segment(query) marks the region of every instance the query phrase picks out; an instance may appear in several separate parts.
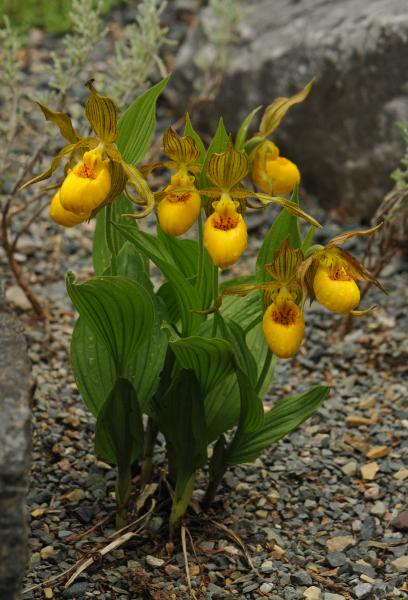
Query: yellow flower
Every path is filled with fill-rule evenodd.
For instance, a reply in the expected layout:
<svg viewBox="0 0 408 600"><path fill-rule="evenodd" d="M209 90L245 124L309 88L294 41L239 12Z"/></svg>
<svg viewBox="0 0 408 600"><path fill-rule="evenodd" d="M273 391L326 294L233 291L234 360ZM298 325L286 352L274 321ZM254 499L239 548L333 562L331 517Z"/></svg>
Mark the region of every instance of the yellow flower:
<svg viewBox="0 0 408 600"><path fill-rule="evenodd" d="M50 217L54 222L65 227L72 227L85 221L90 218L90 213L86 214L78 215L67 210L61 205L60 196L60 190L54 196L51 203L49 211Z"/></svg>
<svg viewBox="0 0 408 600"><path fill-rule="evenodd" d="M296 184L300 183L300 173L298 167L291 161L283 157L279 156L279 149L272 141L265 141L256 148L253 155L251 176L253 181L258 188L267 193L274 195L283 195L290 194L293 190Z"/></svg>
<svg viewBox="0 0 408 600"><path fill-rule="evenodd" d="M62 207L66 210L78 215L89 214L101 205L107 197L111 188L111 178L109 164L109 159L104 158L101 150L98 148L84 153L83 160L76 165L68 174L61 187L60 194L60 199Z"/></svg>
<svg viewBox="0 0 408 600"><path fill-rule="evenodd" d="M291 300L287 299L280 301L277 300L269 306L264 314L263 321L263 331L266 342L273 353L280 358L288 358L293 356L297 351L304 336L304 317L299 307Z"/></svg>
<svg viewBox="0 0 408 600"><path fill-rule="evenodd" d="M221 268L225 268L231 265L237 261L245 250L247 246L247 230L245 222L241 214L237 212L236 204L227 193L223 193L220 200L213 203L214 211L208 218L205 223L204 230L204 244L215 265Z"/></svg>
<svg viewBox="0 0 408 600"><path fill-rule="evenodd" d="M171 177L171 182L164 190L166 194L160 202L157 209L160 226L165 233L171 235L178 236L188 231L197 219L201 208L201 198L194 185L194 177L189 175L186 171L181 170ZM183 193L171 193L178 188L187 190Z"/></svg>
<svg viewBox="0 0 408 600"><path fill-rule="evenodd" d="M337 313L348 313L357 307L360 301L360 291L354 279L348 271L346 263L343 265L338 262L331 265L320 264L313 279L313 289L319 303L331 311Z"/></svg>

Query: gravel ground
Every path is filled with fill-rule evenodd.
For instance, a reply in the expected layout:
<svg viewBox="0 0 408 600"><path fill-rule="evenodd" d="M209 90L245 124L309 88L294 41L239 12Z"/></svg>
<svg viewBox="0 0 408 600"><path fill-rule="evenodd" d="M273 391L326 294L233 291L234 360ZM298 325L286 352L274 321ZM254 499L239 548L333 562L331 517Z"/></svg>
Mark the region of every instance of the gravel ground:
<svg viewBox="0 0 408 600"><path fill-rule="evenodd" d="M397 258L387 268L383 281L390 293L387 298L373 289L368 298L382 304L372 315L359 319L351 333L336 342L338 319L316 306L308 314L306 343L295 360L280 362L267 405L285 394L296 393L316 383L327 382L333 386L331 396L316 416L252 464L238 467L228 472L211 511L206 516L191 515L186 524L191 534L187 546L191 584L197 598L261 598L282 599L407 598L408 548L407 490L408 418L406 377L408 347L406 265ZM68 346L75 316L65 294L62 274L69 267L81 276L89 276L90 235L79 228L62 233L45 220L37 224L22 246L33 269L32 282L37 292L51 302L50 341L26 311L21 314L26 330L37 388L33 408L33 464L28 502L31 525L30 543L31 561L25 588L42 583L72 567L83 556L107 545L113 530L113 508L114 470L93 456L94 419L85 408L75 388L69 365ZM182 547L179 538L169 541L166 520L168 505L163 481L159 479L158 505L146 529L82 573L71 586L65 589L66 577L26 593L23 598L173 599L189 597ZM206 481L204 473L198 482L195 500L199 501ZM248 272L253 260L250 256L239 267ZM254 239L259 246L263 233L260 229ZM329 228L330 237L339 229L334 223ZM149 499L141 514L151 505ZM135 489L139 480L135 473Z"/></svg>

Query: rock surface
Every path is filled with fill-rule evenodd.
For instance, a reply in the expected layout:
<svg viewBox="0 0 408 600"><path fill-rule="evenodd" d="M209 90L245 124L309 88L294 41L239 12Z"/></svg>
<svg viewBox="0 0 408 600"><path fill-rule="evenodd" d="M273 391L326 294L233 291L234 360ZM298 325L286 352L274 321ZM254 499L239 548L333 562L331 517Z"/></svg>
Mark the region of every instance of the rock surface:
<svg viewBox="0 0 408 600"><path fill-rule="evenodd" d="M272 6L269 0L255 0L247 6L243 21L245 34L238 43L214 105L201 104L200 113L194 112L193 121L214 125L217 114L223 114L228 128L234 130L249 111L259 104L265 105L278 96L288 96L301 89L307 81L316 76L317 84L305 104L292 108L275 137L284 154L299 164L307 190L315 193L327 207L344 207L350 214L368 218L391 187L390 174L397 166L404 150L402 137L396 126L397 121L408 121L408 90L406 80L408 65L408 6L405 0L395 0L391 4L386 0L276 0ZM196 72L194 58L204 41L200 24L189 37L180 51L173 82L180 94L180 104L188 97ZM208 20L208 12L204 10L201 17Z"/></svg>
<svg viewBox="0 0 408 600"><path fill-rule="evenodd" d="M25 509L27 478L30 459L30 420L31 376L25 341L14 318L10 314L0 313L0 410L1 414L0 425L0 600L14 600L20 597L20 584L26 570L27 552L27 538Z"/></svg>

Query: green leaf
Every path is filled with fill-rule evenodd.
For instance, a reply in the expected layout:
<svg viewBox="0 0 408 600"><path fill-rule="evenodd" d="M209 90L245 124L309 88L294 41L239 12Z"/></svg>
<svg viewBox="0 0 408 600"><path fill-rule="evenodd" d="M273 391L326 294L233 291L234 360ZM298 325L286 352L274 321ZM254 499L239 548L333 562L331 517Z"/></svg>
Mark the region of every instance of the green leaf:
<svg viewBox="0 0 408 600"><path fill-rule="evenodd" d="M135 164L141 161L150 145L156 128L156 104L157 100L169 81L169 77L166 77L134 101L125 112L120 119L118 124L119 134L117 145L120 152L124 160L131 164Z"/></svg>
<svg viewBox="0 0 408 600"><path fill-rule="evenodd" d="M206 428L207 430L207 442L210 443L215 440L226 431L230 429L238 423L240 412L240 396L237 378L235 373L229 375L207 394L204 400Z"/></svg>
<svg viewBox="0 0 408 600"><path fill-rule="evenodd" d="M116 371L114 362L107 348L99 342L92 331L83 319L79 318L75 327L71 344L71 360L75 380L82 398L89 409L95 416L99 413L116 380ZM160 327L162 321L157 310L151 335L142 344L129 361L124 372L125 376L133 385L137 393L142 411L148 410L149 403L158 386L160 374L162 370L167 347L167 337Z"/></svg>
<svg viewBox="0 0 408 600"><path fill-rule="evenodd" d="M269 352L269 348L265 341L263 333L262 321L248 331L246 338L246 342L249 349L257 364L257 382L256 386L261 375ZM271 363L267 371L263 376L263 382L258 392L260 397L263 398L268 392L271 386L273 380L277 361L277 357L273 354L271 361Z"/></svg>
<svg viewBox="0 0 408 600"><path fill-rule="evenodd" d="M142 285L146 290L153 292L153 285L149 277L148 268L148 262L143 254L137 251L137 249L129 241L125 241L117 256L117 274L133 279Z"/></svg>
<svg viewBox="0 0 408 600"><path fill-rule="evenodd" d="M290 244L292 248L298 248L302 245L299 231L298 218L291 214L284 208L274 221L266 236L258 254L256 266L256 278L257 282L262 282L271 278L264 270L265 265L273 261L276 252L285 240L289 237ZM290 200L299 204L298 186L296 186Z"/></svg>
<svg viewBox="0 0 408 600"><path fill-rule="evenodd" d="M262 107L263 106L258 106L249 113L240 126L237 134L235 146L236 150L242 150L245 144L247 137L248 130L255 116Z"/></svg>
<svg viewBox="0 0 408 600"><path fill-rule="evenodd" d="M136 229L132 226L120 225L114 225L119 229L128 240L135 245L137 249L155 263L174 289L174 293L177 298L184 335L190 335L194 333L204 319L204 315L196 314L191 311L198 310L202 310L202 300L194 286L186 280L186 277L176 264L171 254L165 244L159 239L151 235Z"/></svg>
<svg viewBox="0 0 408 600"><path fill-rule="evenodd" d="M284 398L276 403L276 404L265 416L264 424L258 431L251 433L238 432L227 452L227 461L230 465L248 462L256 459L266 447L278 441L296 428L315 413L328 394L329 388L325 386L317 386L304 393L294 397Z"/></svg>
<svg viewBox="0 0 408 600"><path fill-rule="evenodd" d="M99 211L96 217L96 225L93 240L93 248L92 252L93 260L93 267L96 275L98 276L106 274L110 274L111 256L106 239L106 207ZM122 214L128 214L134 212L133 204L128 200L125 194L121 194L111 205L112 220L116 222L120 220ZM118 231L112 228L112 232L113 244L116 254L118 254L126 240ZM138 227L137 223L134 223L134 227Z"/></svg>
<svg viewBox="0 0 408 600"><path fill-rule="evenodd" d="M256 386L257 378L257 362L248 347L246 341L245 333L241 326L232 319L221 319L220 320L224 337L228 340L232 347L237 367L244 373L250 384L254 387Z"/></svg>
<svg viewBox="0 0 408 600"><path fill-rule="evenodd" d="M305 255L308 250L311 246L313 242L315 230L315 229L314 225L310 226L308 232L303 241L301 247L303 254Z"/></svg>
<svg viewBox="0 0 408 600"><path fill-rule="evenodd" d="M198 134L194 129L191 122L190 117L188 113L186 113L186 119L184 131L184 135L188 135L194 139L196 143L196 145L200 152L200 156L198 161L201 165L204 162L206 154L206 150L203 142Z"/></svg>
<svg viewBox="0 0 408 600"><path fill-rule="evenodd" d="M226 149L228 142L229 138L227 133L225 129L224 123L222 117L219 120L216 132L207 151L199 181L199 189L207 187L211 185L206 175L209 160L214 153L222 153Z"/></svg>
<svg viewBox="0 0 408 600"><path fill-rule="evenodd" d="M142 455L144 434L142 416L136 393L131 383L127 379L119 378L99 414L97 420L95 438L95 453L107 461L124 467L132 464L136 459Z"/></svg>
<svg viewBox="0 0 408 600"><path fill-rule="evenodd" d="M233 370L234 364L234 358L230 344L224 339L213 338L209 339L203 337L194 336L174 341L170 341L169 345L176 356L178 362L183 369L190 369L194 372L202 390L206 394Z"/></svg>
<svg viewBox="0 0 408 600"><path fill-rule="evenodd" d="M97 340L91 329L86 323L84 319L79 318L75 326L71 342L71 360L74 377L80 393L86 405L93 415L97 416L106 400L113 387L116 377L116 371L114 362L107 348Z"/></svg>
<svg viewBox="0 0 408 600"><path fill-rule="evenodd" d="M155 412L157 416L159 428L163 433L170 445L177 473L177 479L185 477L192 473L205 462L207 457L206 448L207 441L202 392L193 371L181 370L173 380L166 394L159 398L155 398Z"/></svg>
<svg viewBox="0 0 408 600"><path fill-rule="evenodd" d="M231 343L234 352L236 369L235 370L239 387L240 407L239 428L245 431L251 431L259 429L263 422L264 415L263 404L256 391L257 375L257 364L246 343L245 334L243 330L238 324L231 320L228 321L220 319L224 337Z"/></svg>
<svg viewBox="0 0 408 600"><path fill-rule="evenodd" d="M255 291L243 297L235 296L228 296L224 298L220 311L223 317L226 318L231 319L240 325L240 326L245 332L250 330L257 323L261 320L264 310L259 291Z"/></svg>
<svg viewBox="0 0 408 600"><path fill-rule="evenodd" d="M174 264L178 267L182 274L194 284L197 272L198 258L199 249L198 244L195 240L181 239L165 234L158 226L158 238L163 242L172 258ZM211 259L207 252L204 252L203 259L203 267L201 285L199 288L199 293L202 300L202 306L205 309L211 305L213 297L213 264Z"/></svg>
<svg viewBox="0 0 408 600"><path fill-rule="evenodd" d="M239 425L238 425L240 433L256 431L261 427L264 421L264 411L262 401L254 388L250 383L244 372L239 369L237 371L237 376L240 393L240 402L241 406L240 411Z"/></svg>
<svg viewBox="0 0 408 600"><path fill-rule="evenodd" d="M148 292L139 284L131 279L120 276L112 277L100 277L92 279L80 284L75 284L73 273L68 273L66 280L68 293L73 303L96 337L109 351L114 361L119 375L123 374L129 360L140 346L151 334L154 316L153 302Z"/></svg>

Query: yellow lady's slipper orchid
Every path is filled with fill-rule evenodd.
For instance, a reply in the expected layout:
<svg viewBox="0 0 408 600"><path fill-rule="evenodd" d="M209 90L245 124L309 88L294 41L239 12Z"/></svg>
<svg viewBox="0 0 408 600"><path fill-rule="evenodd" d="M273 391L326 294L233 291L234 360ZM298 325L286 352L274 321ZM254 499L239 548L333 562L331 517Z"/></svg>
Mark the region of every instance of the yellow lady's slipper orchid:
<svg viewBox="0 0 408 600"><path fill-rule="evenodd" d="M66 210L79 215L90 213L102 204L109 194L111 187L111 178L109 164L109 159L105 158L102 151L98 148L84 153L82 161L77 164L68 174L61 187L60 194L60 199L62 207Z"/></svg>
<svg viewBox="0 0 408 600"><path fill-rule="evenodd" d="M290 194L293 190L296 184L300 183L300 173L298 167L291 161L279 155L279 149L273 142L266 140L259 145L255 150L253 155L251 176L253 181L258 188L267 193L274 195L283 195Z"/></svg>
<svg viewBox="0 0 408 600"><path fill-rule="evenodd" d="M297 352L304 336L304 318L301 309L292 300L288 299L281 301L277 300L269 306L264 314L263 321L263 331L266 342L273 353L280 358L290 358Z"/></svg>
<svg viewBox="0 0 408 600"><path fill-rule="evenodd" d="M319 303L331 311L337 313L348 313L356 308L360 301L360 291L354 278L348 272L347 267L339 264L334 264L330 266L319 265L313 280L313 290Z"/></svg>
<svg viewBox="0 0 408 600"><path fill-rule="evenodd" d="M201 208L201 198L194 185L195 180L193 176L188 175L187 171L180 169L176 174L171 177L171 183L164 189L165 195L159 203L157 210L160 226L165 233L171 235L178 236L188 231L197 219ZM176 189L185 189L185 193L171 193Z"/></svg>
<svg viewBox="0 0 408 600"><path fill-rule="evenodd" d="M215 265L221 268L225 268L235 263L240 257L247 247L247 228L244 220L241 214L237 212L236 204L227 193L223 193L219 201L213 202L214 211L206 220L204 228L204 244Z"/></svg>
<svg viewBox="0 0 408 600"><path fill-rule="evenodd" d="M50 218L56 223L65 227L72 227L85 221L90 218L90 213L86 214L79 215L72 212L66 210L62 205L60 199L60 190L54 196L51 203L49 211Z"/></svg>

